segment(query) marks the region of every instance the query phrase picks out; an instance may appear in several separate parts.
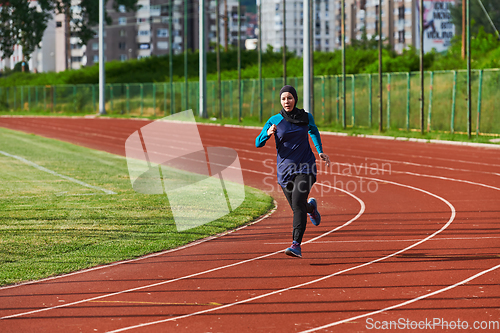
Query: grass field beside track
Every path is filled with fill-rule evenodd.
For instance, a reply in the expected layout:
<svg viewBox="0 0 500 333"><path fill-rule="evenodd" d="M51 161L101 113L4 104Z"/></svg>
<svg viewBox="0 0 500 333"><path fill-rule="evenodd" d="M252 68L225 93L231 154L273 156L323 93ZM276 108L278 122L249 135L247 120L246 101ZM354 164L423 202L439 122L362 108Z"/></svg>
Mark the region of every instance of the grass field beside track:
<svg viewBox="0 0 500 333"><path fill-rule="evenodd" d="M0 151L10 155L0 154L0 285L6 285L70 272L98 265L131 258L176 247L244 224L267 212L273 205L272 198L261 191L245 186L245 201L233 212L213 222L185 231L177 232L166 195L146 195L137 193L132 189L128 174L126 158L119 156L33 135L0 128ZM88 187L60 176L63 175L94 187ZM104 191L111 191L117 194L108 194ZM36 163L40 168L25 161ZM54 172L49 173L41 168Z"/></svg>

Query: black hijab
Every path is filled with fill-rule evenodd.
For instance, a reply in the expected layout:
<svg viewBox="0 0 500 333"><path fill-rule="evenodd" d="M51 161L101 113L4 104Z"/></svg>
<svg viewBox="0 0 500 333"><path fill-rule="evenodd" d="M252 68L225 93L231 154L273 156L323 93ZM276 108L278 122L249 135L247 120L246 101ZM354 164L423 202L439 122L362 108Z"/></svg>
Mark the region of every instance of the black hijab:
<svg viewBox="0 0 500 333"><path fill-rule="evenodd" d="M309 125L309 120L307 112L303 109L299 109L296 107L298 100L298 96L295 88L289 85L285 85L280 91L280 100L281 96L284 92L289 92L295 98L295 103L294 107L292 111L288 112L283 109L280 112L284 119L289 122L294 124L301 125Z"/></svg>

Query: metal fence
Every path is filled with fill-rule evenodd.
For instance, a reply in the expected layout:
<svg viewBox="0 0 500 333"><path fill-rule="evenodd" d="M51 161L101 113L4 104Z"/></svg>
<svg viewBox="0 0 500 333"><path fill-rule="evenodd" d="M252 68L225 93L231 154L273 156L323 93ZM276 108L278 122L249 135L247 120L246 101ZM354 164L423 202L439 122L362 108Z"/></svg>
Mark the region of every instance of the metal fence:
<svg viewBox="0 0 500 333"><path fill-rule="evenodd" d="M123 114L160 117L191 108L197 115L199 107L199 82L189 82L187 91L183 82L172 83L106 84L106 111L111 114ZM51 86L32 86L0 87L0 110L14 112L23 111L85 114L96 113L98 109L98 85L55 85ZM281 109L278 93L283 83L283 78L263 79L261 95L258 80L241 80L242 93L241 114L237 80L222 82L220 104L218 97L217 81L209 81L207 87L207 105L209 117L222 118L250 118L264 121ZM467 71L425 72L425 131L467 132ZM383 111L384 127L412 130L420 128L420 73L383 73ZM347 75L345 108L346 126L351 127L378 127L379 111L379 83L378 74ZM500 134L500 111L495 107L500 105L500 70L473 70L472 77L472 97L473 113L472 128L478 132ZM343 117L342 82L341 76L315 76L314 81L314 116L317 123L322 125L341 126ZM295 86L299 96L299 108L303 87L303 79L298 77L287 79L287 83ZM261 114L260 107L261 97L263 106Z"/></svg>

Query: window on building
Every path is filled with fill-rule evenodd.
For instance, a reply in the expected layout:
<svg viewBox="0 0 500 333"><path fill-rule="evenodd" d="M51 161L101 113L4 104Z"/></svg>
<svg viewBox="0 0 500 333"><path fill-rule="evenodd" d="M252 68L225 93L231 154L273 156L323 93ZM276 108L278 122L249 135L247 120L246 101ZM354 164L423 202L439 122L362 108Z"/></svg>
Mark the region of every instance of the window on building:
<svg viewBox="0 0 500 333"><path fill-rule="evenodd" d="M404 45L405 41L405 30L402 30L398 31L398 41L399 43L403 43Z"/></svg>
<svg viewBox="0 0 500 333"><path fill-rule="evenodd" d="M127 18L125 17L122 17L118 18L118 24L121 25L126 25L127 23Z"/></svg>
<svg viewBox="0 0 500 333"><path fill-rule="evenodd" d="M403 5L398 8L398 19L400 20L404 20L405 16L405 6Z"/></svg>
<svg viewBox="0 0 500 333"><path fill-rule="evenodd" d="M150 31L148 30L139 30L138 32L138 36L148 36L150 35Z"/></svg>
<svg viewBox="0 0 500 333"><path fill-rule="evenodd" d="M99 44L97 43L92 43L92 50L98 50L99 48Z"/></svg>
<svg viewBox="0 0 500 333"><path fill-rule="evenodd" d="M157 48L163 50L164 50L168 49L169 43L164 41L162 42L157 42Z"/></svg>
<svg viewBox="0 0 500 333"><path fill-rule="evenodd" d="M56 27L62 27L62 22L61 21L57 21L56 23Z"/></svg>
<svg viewBox="0 0 500 333"><path fill-rule="evenodd" d="M119 42L118 48L121 50L125 50L126 48L126 42Z"/></svg>
<svg viewBox="0 0 500 333"><path fill-rule="evenodd" d="M99 61L99 56L98 55L94 55L93 58L93 62L96 63Z"/></svg>
<svg viewBox="0 0 500 333"><path fill-rule="evenodd" d="M121 29L120 32L120 36L123 37L127 36L127 34L125 30Z"/></svg>
<svg viewBox="0 0 500 333"><path fill-rule="evenodd" d="M125 13L126 11L126 9L124 5L119 5L118 7L118 11L122 13Z"/></svg>
<svg viewBox="0 0 500 333"><path fill-rule="evenodd" d="M120 61L122 61L122 62L127 60L127 55L125 54L121 54L120 57Z"/></svg>
<svg viewBox="0 0 500 333"><path fill-rule="evenodd" d="M170 36L168 34L168 29L157 29L157 37L166 37Z"/></svg>

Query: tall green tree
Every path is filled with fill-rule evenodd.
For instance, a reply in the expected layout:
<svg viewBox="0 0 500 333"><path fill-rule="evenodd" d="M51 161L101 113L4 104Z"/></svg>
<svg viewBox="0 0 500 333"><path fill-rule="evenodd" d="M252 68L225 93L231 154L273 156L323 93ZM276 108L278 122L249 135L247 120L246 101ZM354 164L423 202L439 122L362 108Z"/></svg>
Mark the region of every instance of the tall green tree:
<svg viewBox="0 0 500 333"><path fill-rule="evenodd" d="M49 8L47 1L40 1L40 10L31 5L31 1L21 0L0 0L0 51L2 51L4 57L10 57L13 53L15 44L22 46L24 57L29 60L30 55L40 43L43 37L43 33L47 27L47 23L50 17Z"/></svg>
<svg viewBox="0 0 500 333"><path fill-rule="evenodd" d="M476 36L479 32L480 27L483 27L485 32L495 34L495 30L492 26L479 1L481 1L497 30L500 30L500 0L470 0L470 15L472 24L471 27L471 33ZM462 5L464 0L456 1L456 5L450 7L450 12L452 17L452 21L455 25L456 32L461 35L462 29Z"/></svg>
<svg viewBox="0 0 500 333"><path fill-rule="evenodd" d="M26 0L0 0L0 51L2 51L4 57L10 57L13 53L14 45L18 45L22 46L24 56L27 61L30 57L30 54L40 45L45 29L46 31L48 21L56 14L64 14L70 21L71 35L80 38L82 44L86 44L95 34L94 28L99 24L99 0L79 0L75 2L71 0L38 0L34 2ZM117 10L122 4L126 11L135 11L138 9L137 0L105 0L105 4L109 1L113 1L113 7ZM110 16L106 14L106 23L111 24Z"/></svg>

